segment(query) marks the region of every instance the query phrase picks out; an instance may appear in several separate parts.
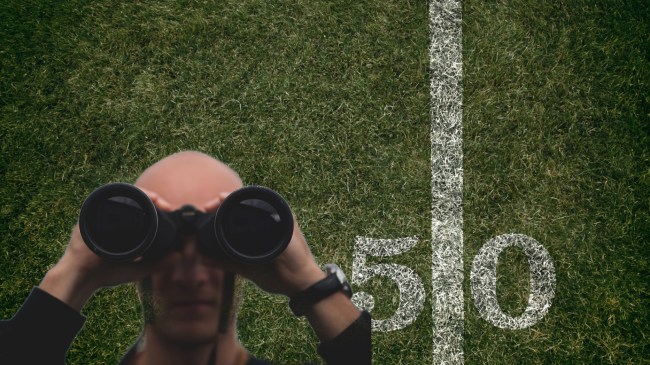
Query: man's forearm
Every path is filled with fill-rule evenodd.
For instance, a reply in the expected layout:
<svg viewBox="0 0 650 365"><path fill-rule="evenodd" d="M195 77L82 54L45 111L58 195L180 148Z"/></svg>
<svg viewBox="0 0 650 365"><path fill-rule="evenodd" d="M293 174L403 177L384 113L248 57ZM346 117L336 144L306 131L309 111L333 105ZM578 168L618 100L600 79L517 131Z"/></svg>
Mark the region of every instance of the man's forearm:
<svg viewBox="0 0 650 365"><path fill-rule="evenodd" d="M77 311L80 312L83 307L95 290L96 289L88 285L80 273L66 269L65 263L60 262L48 271L39 285L40 289L48 293Z"/></svg>
<svg viewBox="0 0 650 365"><path fill-rule="evenodd" d="M361 313L343 292L338 292L320 301L314 305L307 311L306 316L313 329L321 342L326 342L331 340L348 328L352 323L358 319Z"/></svg>

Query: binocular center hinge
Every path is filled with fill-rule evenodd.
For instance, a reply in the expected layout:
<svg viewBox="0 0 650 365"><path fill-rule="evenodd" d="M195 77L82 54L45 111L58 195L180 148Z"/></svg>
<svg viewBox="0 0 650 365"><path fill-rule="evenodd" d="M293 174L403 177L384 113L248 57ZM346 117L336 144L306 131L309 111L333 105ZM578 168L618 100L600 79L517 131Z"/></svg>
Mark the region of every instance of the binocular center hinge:
<svg viewBox="0 0 650 365"><path fill-rule="evenodd" d="M180 217L183 222L190 224L194 222L196 220L198 211L196 208L190 205L184 205L181 209L180 213Z"/></svg>

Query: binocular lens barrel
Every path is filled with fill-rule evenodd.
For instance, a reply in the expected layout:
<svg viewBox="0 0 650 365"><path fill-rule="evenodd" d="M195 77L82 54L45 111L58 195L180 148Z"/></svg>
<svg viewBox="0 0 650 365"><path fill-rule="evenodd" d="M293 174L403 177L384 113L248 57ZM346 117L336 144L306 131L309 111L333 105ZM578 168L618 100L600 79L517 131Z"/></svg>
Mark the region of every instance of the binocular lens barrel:
<svg viewBox="0 0 650 365"><path fill-rule="evenodd" d="M215 213L202 213L191 207L189 212L187 206L176 212L165 212L158 210L146 194L135 186L122 183L112 183L99 188L89 195L82 207L79 219L80 231L85 242L91 250L104 259L116 261L129 261L138 257L163 253L169 250L180 247L181 241L180 231L187 233L188 228L196 233L201 251L212 256L227 255L231 258L245 263L256 263L269 261L281 254L289 243L293 232L293 216L288 205L281 196L272 190L258 186L250 186L239 189L229 195ZM186 216L187 212L191 213L191 220Z"/></svg>
<svg viewBox="0 0 650 365"><path fill-rule="evenodd" d="M158 226L158 218L154 204L144 192L132 185L120 183L115 183L102 186L89 195L82 207L79 219L80 230L85 243L99 256L108 260L125 261L141 256L147 251L154 239Z"/></svg>

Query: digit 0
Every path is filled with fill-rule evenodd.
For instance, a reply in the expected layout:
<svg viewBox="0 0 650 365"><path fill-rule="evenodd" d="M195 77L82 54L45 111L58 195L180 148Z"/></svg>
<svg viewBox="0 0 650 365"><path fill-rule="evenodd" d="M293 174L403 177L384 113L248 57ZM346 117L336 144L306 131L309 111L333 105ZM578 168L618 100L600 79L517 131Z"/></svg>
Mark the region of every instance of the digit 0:
<svg viewBox="0 0 650 365"><path fill-rule="evenodd" d="M504 234L496 237L488 241L480 250L474 259L471 272L471 290L474 303L480 315L487 321L498 327L506 329L520 329L532 326L545 316L551 306L555 293L555 287L556 283L554 266L549 253L540 243L531 237L519 234ZM515 318L503 312L498 303L496 293L496 273L499 256L504 249L512 246L520 248L527 255L530 268L530 293L527 307L523 314Z"/></svg>

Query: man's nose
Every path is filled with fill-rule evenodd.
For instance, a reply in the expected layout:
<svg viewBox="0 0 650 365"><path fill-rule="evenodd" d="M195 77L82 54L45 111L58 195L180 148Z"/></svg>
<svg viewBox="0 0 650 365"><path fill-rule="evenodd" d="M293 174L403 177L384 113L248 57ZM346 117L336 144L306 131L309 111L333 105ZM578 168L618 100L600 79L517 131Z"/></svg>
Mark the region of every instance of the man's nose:
<svg viewBox="0 0 650 365"><path fill-rule="evenodd" d="M179 259L176 263L173 274L173 280L179 282L186 282L199 283L208 279L208 274L200 253L196 236L192 235L184 238L184 241L179 253Z"/></svg>

